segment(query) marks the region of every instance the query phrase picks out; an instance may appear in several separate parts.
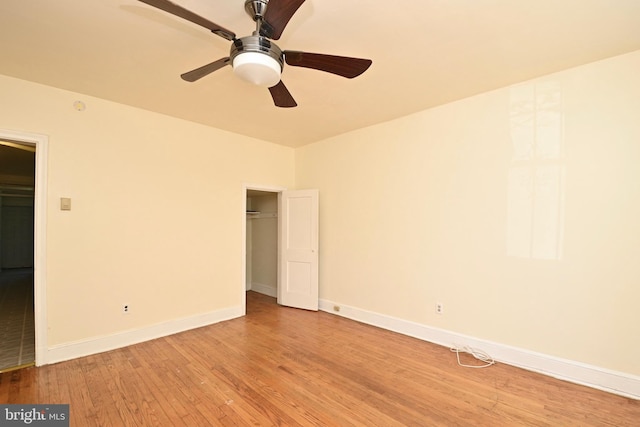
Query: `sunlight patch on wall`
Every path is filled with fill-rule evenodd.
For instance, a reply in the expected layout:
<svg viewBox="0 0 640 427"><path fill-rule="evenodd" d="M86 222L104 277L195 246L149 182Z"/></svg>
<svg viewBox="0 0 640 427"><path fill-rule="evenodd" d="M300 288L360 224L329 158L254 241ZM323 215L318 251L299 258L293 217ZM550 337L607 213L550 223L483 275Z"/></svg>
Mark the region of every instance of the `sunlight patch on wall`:
<svg viewBox="0 0 640 427"><path fill-rule="evenodd" d="M549 81L513 86L510 95L510 129L513 154L508 176L507 256L536 259L561 259L564 227L565 167L563 128L562 89L558 82Z"/></svg>

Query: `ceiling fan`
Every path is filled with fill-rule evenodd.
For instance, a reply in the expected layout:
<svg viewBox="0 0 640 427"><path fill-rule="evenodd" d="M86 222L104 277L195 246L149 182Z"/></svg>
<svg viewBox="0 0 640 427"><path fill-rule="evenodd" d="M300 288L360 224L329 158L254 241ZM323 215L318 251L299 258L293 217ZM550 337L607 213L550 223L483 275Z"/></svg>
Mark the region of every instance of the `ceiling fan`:
<svg viewBox="0 0 640 427"><path fill-rule="evenodd" d="M291 18L305 0L246 0L244 4L246 13L256 22L256 29L251 36L236 38L235 33L208 20L168 0L138 0L144 3L187 20L208 29L215 34L232 42L229 56L222 58L181 75L182 80L193 82L227 65L231 65L235 74L247 81L254 84L268 87L275 105L279 107L294 107L298 105L280 78L284 63L291 66L303 67L327 72L348 78L353 78L365 72L373 62L368 59L364 59L295 51L282 50L271 40L278 40Z"/></svg>

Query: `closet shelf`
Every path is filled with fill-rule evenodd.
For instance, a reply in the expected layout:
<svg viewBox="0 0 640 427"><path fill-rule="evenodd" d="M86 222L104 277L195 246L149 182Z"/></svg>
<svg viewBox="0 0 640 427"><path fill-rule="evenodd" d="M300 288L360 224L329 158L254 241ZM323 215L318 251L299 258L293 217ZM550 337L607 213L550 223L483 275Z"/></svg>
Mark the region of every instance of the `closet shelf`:
<svg viewBox="0 0 640 427"><path fill-rule="evenodd" d="M267 212L251 211L247 211L247 218L250 219L274 218L278 217L277 216L277 212Z"/></svg>

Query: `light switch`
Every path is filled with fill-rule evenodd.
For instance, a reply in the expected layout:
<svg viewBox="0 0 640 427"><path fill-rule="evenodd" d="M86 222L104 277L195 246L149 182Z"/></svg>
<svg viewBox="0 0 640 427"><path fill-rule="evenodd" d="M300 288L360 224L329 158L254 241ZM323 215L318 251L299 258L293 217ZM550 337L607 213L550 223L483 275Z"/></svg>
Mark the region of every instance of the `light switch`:
<svg viewBox="0 0 640 427"><path fill-rule="evenodd" d="M70 211L71 209L71 198L61 198L60 201L60 209L63 210Z"/></svg>

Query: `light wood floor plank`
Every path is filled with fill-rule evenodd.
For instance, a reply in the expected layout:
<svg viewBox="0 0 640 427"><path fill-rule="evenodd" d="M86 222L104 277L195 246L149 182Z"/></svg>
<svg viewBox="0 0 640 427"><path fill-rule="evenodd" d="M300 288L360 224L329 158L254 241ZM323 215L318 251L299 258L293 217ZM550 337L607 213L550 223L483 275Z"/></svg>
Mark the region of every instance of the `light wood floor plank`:
<svg viewBox="0 0 640 427"><path fill-rule="evenodd" d="M248 292L247 316L117 350L44 367L34 367L0 374L0 403L70 403L72 426L431 426L640 426L640 402L500 364L484 369L469 369L458 366L455 354L442 347L321 312L312 312L276 306L274 298Z"/></svg>

